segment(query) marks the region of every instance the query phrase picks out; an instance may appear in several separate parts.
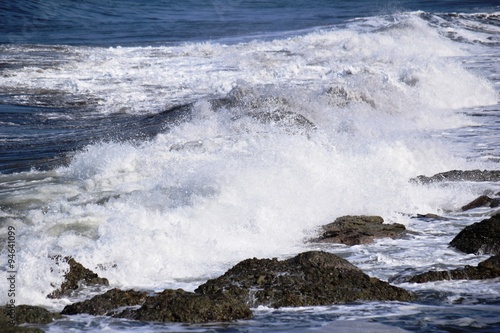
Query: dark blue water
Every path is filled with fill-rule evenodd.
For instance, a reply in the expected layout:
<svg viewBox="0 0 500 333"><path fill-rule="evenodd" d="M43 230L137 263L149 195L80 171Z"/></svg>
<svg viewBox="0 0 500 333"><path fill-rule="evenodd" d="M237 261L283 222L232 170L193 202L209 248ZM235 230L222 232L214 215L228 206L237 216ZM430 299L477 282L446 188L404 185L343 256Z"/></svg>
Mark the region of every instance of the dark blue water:
<svg viewBox="0 0 500 333"><path fill-rule="evenodd" d="M418 10L436 13L467 12L488 12L499 5L499 1L404 1L382 0L377 1L357 0L353 1L337 0L279 0L275 1L253 0L189 0L185 1L167 0L138 1L134 0L87 0L83 1L63 0L27 0L19 1L1 0L0 5L0 43L27 44L116 45L141 45L175 43L187 41L197 41L239 37L254 35L260 36L275 32L291 31L335 24L354 18Z"/></svg>

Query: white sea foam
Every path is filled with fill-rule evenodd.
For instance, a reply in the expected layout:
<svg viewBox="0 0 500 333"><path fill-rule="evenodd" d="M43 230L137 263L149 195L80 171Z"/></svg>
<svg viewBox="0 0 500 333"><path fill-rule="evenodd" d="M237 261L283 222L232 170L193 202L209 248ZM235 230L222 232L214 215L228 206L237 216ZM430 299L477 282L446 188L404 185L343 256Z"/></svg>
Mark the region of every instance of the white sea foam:
<svg viewBox="0 0 500 333"><path fill-rule="evenodd" d="M15 225L19 231L19 303L60 305L44 298L61 282L61 269L50 257L67 254L109 279L113 287L156 289L179 286L190 289L206 279L222 273L238 261L250 257L285 257L311 248L303 242L314 235L318 227L344 214L377 214L390 222L401 222L417 233L402 242L390 241L338 251L372 274L385 278L408 266L428 266L429 259L449 258L452 265L460 261L446 246L449 236L461 227L451 222L438 226L421 224L408 218L410 214L455 210L482 191L466 184L461 187L420 186L407 182L414 175L485 166L454 155L437 134L441 130L461 126L471 121L454 111L461 108L498 102L491 83L465 70L453 57L466 55L457 45L443 38L422 20L410 15L400 22L369 33L351 29L321 31L282 40L231 45L193 44L171 47L129 48L70 48L75 59L51 68L24 67L0 78L0 86L15 90L48 89L94 97L100 112L155 112L176 104L194 101L191 119L145 142L114 142L93 144L75 155L70 164L47 175L35 171L21 176L39 177L43 181L9 186L1 195L5 223ZM283 110L304 116L317 126L313 130L262 120L252 114ZM200 97L224 97L232 91L241 91L237 106L216 107ZM0 176L1 182L17 183L13 176Z"/></svg>

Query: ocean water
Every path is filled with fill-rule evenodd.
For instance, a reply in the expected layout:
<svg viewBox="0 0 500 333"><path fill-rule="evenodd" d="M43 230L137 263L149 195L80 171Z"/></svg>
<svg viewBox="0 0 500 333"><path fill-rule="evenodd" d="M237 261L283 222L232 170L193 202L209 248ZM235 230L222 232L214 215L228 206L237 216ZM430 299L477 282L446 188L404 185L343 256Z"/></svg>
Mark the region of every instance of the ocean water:
<svg viewBox="0 0 500 333"><path fill-rule="evenodd" d="M59 311L67 304L90 297L97 291L85 289L68 299L54 300L45 297L61 283L64 268L50 259L57 255L70 256L109 280L112 287L154 291L172 287L192 290L246 258L286 258L306 250L319 249L343 256L371 276L386 280L408 270L415 272L475 265L489 256L464 255L448 247L449 241L464 227L495 213L483 207L464 213L459 208L482 194L500 192L500 183L452 183L423 186L408 182L413 177L457 169L497 169L500 161L500 6L498 1L251 1L240 0L186 1L25 1L0 1L0 250L2 276L8 275L8 230L15 230L16 304L33 304ZM308 332L498 332L500 328L500 287L498 279L483 281L447 281L423 284L393 283L421 295L419 302L361 302L354 304L282 309L257 308L251 321L197 325L135 322L102 317L74 316L40 327L48 332ZM309 243L321 226L347 214L381 215L385 221L403 223L411 232L404 238L351 247ZM449 218L445 220L415 219L416 214L435 213ZM11 301L6 284L0 284L0 303Z"/></svg>

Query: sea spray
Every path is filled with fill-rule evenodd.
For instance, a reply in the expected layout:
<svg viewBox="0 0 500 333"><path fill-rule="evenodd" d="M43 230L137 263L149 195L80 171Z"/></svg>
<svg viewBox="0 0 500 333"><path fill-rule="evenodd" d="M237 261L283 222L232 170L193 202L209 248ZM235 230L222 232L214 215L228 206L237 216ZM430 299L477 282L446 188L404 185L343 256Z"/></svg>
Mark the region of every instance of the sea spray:
<svg viewBox="0 0 500 333"><path fill-rule="evenodd" d="M65 267L51 259L56 255L71 256L110 280L112 286L152 290L174 287L192 288L220 274L240 260L252 257L287 257L315 246L305 242L316 234L318 227L346 214L376 214L391 222L401 222L414 232L404 244L389 240L352 249L334 248L369 274L385 279L405 269L439 263L445 265L475 264L480 258L464 257L447 248L448 238L472 220L463 217L436 225L410 218L417 213L435 212L449 215L485 189L472 184L422 187L407 181L414 176L455 169L483 167L487 164L468 160L461 154L455 154L441 132L473 123L459 112L464 108L497 103L494 87L478 75L465 69L461 61L467 54L466 48L443 37L417 13L355 21L342 28L329 28L282 39L224 44L211 42L169 46L107 48L47 46L38 56L39 46L11 46L18 52L33 53L16 68L3 69L0 85L8 93L1 100L21 104L73 108L76 95L90 123L95 117L124 113L148 116L166 112L174 106L186 105L186 118L172 124L164 117L166 131L145 140L110 140L92 143L72 153L68 164L46 172L34 171L13 175L0 175L3 186L0 199L2 223L12 224L19 232L18 251L20 262L17 286L22 292L16 296L19 303L40 304L60 308L70 300L51 301L45 297L60 284ZM273 113L300 115L314 125L312 129L285 123ZM365 304L359 312L362 316L374 308ZM454 285L441 288L450 293Z"/></svg>

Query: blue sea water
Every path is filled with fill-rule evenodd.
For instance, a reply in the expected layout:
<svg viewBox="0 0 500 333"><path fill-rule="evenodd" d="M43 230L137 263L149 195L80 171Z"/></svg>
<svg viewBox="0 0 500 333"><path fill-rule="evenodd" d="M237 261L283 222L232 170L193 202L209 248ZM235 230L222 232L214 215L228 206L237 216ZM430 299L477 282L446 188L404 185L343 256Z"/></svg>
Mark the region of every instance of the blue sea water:
<svg viewBox="0 0 500 333"><path fill-rule="evenodd" d="M7 227L17 230L17 304L40 305L57 312L69 303L90 297L97 291L83 288L70 297L55 301L46 297L61 282L65 267L50 259L57 255L70 256L109 279L112 287L155 291L178 287L190 290L248 257L286 258L306 250L319 249L341 255L370 275L385 281L403 272L451 269L476 264L489 256L464 255L448 247L449 241L464 227L496 213L494 209L480 208L464 213L459 208L482 194L494 195L500 191L499 183L450 183L425 187L408 182L411 177L457 169L497 169L500 161L500 2L494 1L247 1L243 0L181 1L83 0L0 1L0 206L1 274L7 274ZM421 296L416 303L361 302L354 304L282 309L256 308L253 320L224 324L190 325L133 322L103 317L73 316L39 327L49 332L177 332L181 331L244 332L497 332L500 328L500 290L498 281L446 281L419 285L398 283ZM403 238L350 247L309 243L321 225L347 214L381 215L385 221L402 223L411 231ZM447 221L414 218L427 212L447 216ZM2 284L0 303L8 302L10 297Z"/></svg>

